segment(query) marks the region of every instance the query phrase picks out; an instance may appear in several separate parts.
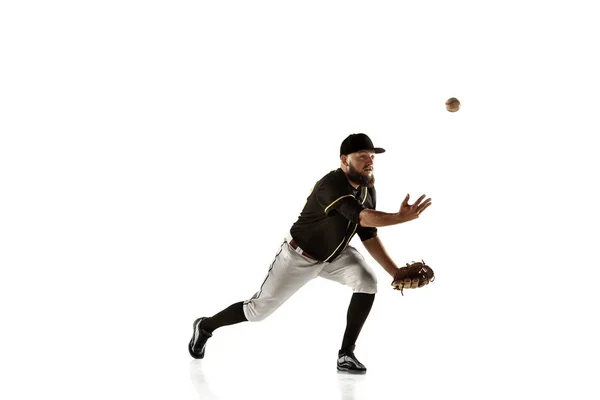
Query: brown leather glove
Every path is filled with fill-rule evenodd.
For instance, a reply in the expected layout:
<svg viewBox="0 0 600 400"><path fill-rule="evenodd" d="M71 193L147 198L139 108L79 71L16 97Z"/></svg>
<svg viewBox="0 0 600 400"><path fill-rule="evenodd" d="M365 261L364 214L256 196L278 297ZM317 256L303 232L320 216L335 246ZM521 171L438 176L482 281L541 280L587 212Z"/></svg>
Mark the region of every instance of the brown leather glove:
<svg viewBox="0 0 600 400"><path fill-rule="evenodd" d="M394 290L400 290L403 296L403 289L420 288L432 282L435 278L433 270L422 260L421 262L412 262L411 264L407 263L406 266L399 268L394 277L392 283Z"/></svg>

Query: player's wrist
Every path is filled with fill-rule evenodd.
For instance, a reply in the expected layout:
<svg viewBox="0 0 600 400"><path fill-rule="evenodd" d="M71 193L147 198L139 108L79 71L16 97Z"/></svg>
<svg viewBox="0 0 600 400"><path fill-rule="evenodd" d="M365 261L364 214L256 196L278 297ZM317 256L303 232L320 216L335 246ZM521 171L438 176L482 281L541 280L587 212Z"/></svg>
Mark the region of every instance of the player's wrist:
<svg viewBox="0 0 600 400"><path fill-rule="evenodd" d="M416 218L418 216L408 216L405 214L400 214L399 211L396 215L397 223L404 223L412 220Z"/></svg>
<svg viewBox="0 0 600 400"><path fill-rule="evenodd" d="M397 224L407 222L407 220L406 216L400 213L401 212L396 212L394 216Z"/></svg>

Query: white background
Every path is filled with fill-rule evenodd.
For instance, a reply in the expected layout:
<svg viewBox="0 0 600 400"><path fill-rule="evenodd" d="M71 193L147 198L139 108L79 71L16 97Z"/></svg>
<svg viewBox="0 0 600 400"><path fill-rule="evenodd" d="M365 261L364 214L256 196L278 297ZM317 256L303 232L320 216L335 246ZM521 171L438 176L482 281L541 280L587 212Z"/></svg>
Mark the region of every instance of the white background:
<svg viewBox="0 0 600 400"><path fill-rule="evenodd" d="M477 1L380 2L334 1L118 1L4 1L0 7L0 202L1 398L14 399L55 398L67 399L328 398L357 399L409 398L524 399L549 396L597 400L598 356L598 203L599 65L596 46L600 31L591 2ZM312 281L266 321L219 329L208 343L205 360L193 361L186 350L193 320L250 297L258 289L285 234L298 215L314 182L339 165L338 152L343 137L361 131L388 151L375 160L379 210L395 213L406 193L431 196L434 204L416 221L380 229L380 237L398 265L424 258L438 274L435 283L402 296L389 288L390 277L368 257L379 276L379 294L357 344L356 354L369 370L365 377L350 378L335 374L334 359L342 337L350 291L329 281ZM463 102L459 113L447 113L443 102L453 95ZM363 251L357 236L352 244Z"/></svg>

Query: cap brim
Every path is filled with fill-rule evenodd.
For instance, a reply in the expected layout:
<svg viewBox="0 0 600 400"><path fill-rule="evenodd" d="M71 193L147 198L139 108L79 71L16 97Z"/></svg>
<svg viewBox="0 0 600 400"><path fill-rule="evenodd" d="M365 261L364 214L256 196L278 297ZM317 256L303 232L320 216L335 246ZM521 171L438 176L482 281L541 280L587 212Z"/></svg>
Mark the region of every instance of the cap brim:
<svg viewBox="0 0 600 400"><path fill-rule="evenodd" d="M381 148L374 148L373 151L377 154L384 153L385 151L385 149Z"/></svg>

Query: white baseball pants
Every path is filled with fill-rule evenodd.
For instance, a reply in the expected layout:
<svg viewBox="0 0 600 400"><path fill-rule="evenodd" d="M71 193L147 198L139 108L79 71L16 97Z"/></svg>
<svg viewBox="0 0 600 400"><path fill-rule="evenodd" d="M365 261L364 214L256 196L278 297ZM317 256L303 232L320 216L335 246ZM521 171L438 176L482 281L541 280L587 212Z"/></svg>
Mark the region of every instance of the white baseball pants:
<svg viewBox="0 0 600 400"><path fill-rule="evenodd" d="M348 245L338 257L331 262L316 261L298 253L288 243L292 238L288 235L282 244L279 251L269 269L268 273L259 290L248 300L244 301L243 310L248 321L259 321L264 319L276 310L297 291L312 279L319 277L328 279L350 287L355 292L373 294L377 292L377 279L375 273L367 264L363 256L353 247Z"/></svg>

